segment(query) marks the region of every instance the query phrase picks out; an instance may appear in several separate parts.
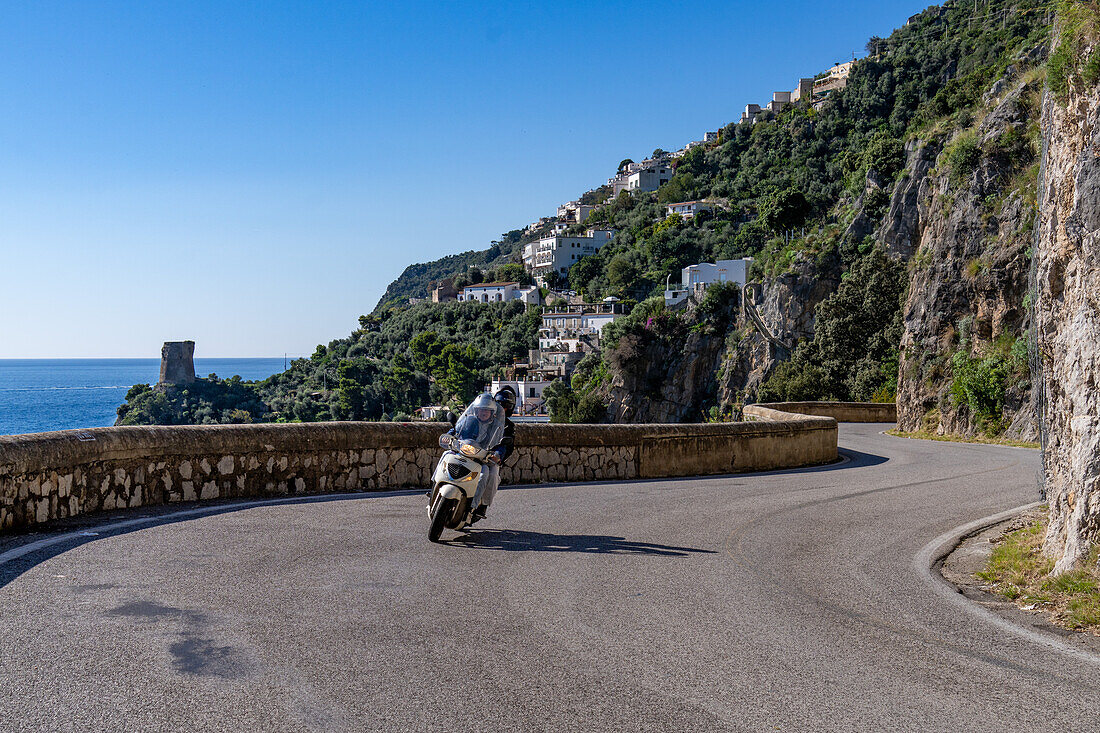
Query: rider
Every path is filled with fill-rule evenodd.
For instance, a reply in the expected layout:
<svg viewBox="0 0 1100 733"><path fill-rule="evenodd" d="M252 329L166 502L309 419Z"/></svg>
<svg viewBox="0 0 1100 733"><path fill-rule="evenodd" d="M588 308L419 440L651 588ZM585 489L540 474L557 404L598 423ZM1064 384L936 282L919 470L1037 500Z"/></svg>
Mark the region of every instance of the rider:
<svg viewBox="0 0 1100 733"><path fill-rule="evenodd" d="M493 399L504 409L506 417L503 435L499 443L493 447L490 453L490 461L484 473L484 484L481 503L472 516L474 522L485 517L487 510L492 502L498 487L500 479L499 475L500 465L513 452L515 427L513 422L509 419L514 412L516 397L514 389L508 385L499 390L493 395Z"/></svg>
<svg viewBox="0 0 1100 733"><path fill-rule="evenodd" d="M471 404L469 413L459 420L450 433L460 439L481 442L491 428L496 412L497 405L488 393L484 393Z"/></svg>

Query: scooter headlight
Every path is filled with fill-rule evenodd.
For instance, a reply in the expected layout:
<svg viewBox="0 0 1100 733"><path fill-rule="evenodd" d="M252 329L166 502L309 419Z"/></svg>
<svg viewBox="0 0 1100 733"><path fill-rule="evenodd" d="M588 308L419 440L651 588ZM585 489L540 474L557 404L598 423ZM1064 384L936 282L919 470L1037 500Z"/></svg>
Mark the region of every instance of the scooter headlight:
<svg viewBox="0 0 1100 733"><path fill-rule="evenodd" d="M465 444L461 446L460 451L463 455L470 457L476 457L481 450L475 446L471 444Z"/></svg>

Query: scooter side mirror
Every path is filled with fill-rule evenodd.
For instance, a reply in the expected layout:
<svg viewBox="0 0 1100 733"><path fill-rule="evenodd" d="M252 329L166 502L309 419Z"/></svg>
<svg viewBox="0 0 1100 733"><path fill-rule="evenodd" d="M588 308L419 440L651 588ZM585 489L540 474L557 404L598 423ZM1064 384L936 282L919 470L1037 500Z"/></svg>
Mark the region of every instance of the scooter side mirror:
<svg viewBox="0 0 1100 733"><path fill-rule="evenodd" d="M453 427L456 425L458 417L454 412L448 411L446 414L446 419L449 424Z"/></svg>

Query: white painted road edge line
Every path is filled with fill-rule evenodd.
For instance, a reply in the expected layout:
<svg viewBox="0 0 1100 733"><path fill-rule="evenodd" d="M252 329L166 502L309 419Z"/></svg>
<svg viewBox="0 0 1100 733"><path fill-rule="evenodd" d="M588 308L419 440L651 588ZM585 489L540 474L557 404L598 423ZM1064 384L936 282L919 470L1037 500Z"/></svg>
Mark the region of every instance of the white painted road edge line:
<svg viewBox="0 0 1100 733"><path fill-rule="evenodd" d="M341 493L318 494L296 497L281 497L220 504L116 522L104 525L92 525L91 527L45 538L19 546L0 554L0 566L31 553L75 539L91 537L133 527L177 519L268 505L299 503L332 497L349 498L381 493L379 492L339 492Z"/></svg>
<svg viewBox="0 0 1100 733"><path fill-rule="evenodd" d="M1005 632L1063 653L1094 665L1100 666L1100 656L1068 644L1053 636L1020 626L979 605L967 598L945 579L934 567L940 561L952 552L964 538L1019 514L1040 506L1042 502L1034 502L974 521L956 528L938 537L925 546L914 558L913 567L931 586L936 593L949 602Z"/></svg>

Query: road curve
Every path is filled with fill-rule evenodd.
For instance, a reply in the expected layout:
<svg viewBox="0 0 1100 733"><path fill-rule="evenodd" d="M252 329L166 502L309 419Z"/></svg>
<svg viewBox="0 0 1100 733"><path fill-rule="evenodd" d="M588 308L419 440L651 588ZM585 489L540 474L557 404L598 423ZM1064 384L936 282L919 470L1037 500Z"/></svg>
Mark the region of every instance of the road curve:
<svg viewBox="0 0 1100 733"><path fill-rule="evenodd" d="M488 521L461 541L430 545L422 496L407 492L255 507L78 538L0 565L0 730L128 730L484 730L830 730L1095 730L1100 719L1100 666L1001 630L941 596L913 562L931 540L966 522L1035 500L1038 455L1020 449L903 440L881 435L882 425L842 425L840 441L850 461L836 467L765 474L585 485L553 485L502 490Z"/></svg>

